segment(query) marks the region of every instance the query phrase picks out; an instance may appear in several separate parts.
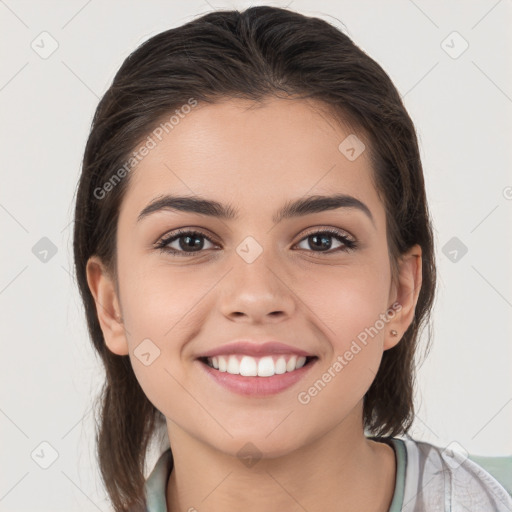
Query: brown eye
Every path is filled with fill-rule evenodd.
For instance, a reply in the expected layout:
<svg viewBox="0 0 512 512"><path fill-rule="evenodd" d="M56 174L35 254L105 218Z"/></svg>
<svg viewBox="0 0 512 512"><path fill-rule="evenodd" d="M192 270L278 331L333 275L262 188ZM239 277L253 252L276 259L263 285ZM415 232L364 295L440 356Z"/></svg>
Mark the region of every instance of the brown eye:
<svg viewBox="0 0 512 512"><path fill-rule="evenodd" d="M201 252L205 244L205 240L210 244L214 245L208 237L202 233L197 231L181 231L181 230L165 237L155 246L163 251L181 256L185 256L195 254ZM170 246L175 243L174 247Z"/></svg>
<svg viewBox="0 0 512 512"><path fill-rule="evenodd" d="M203 233L198 231L188 230L179 230L164 237L156 244L156 248L171 255L182 256L189 256L203 252L214 247L205 247L205 241L215 247L215 244ZM302 247L301 250L306 250L310 252L330 254L352 250L357 247L357 243L346 235L340 231L332 229L325 229L308 233L299 243L306 243L307 247ZM334 249L332 239L336 240Z"/></svg>
<svg viewBox="0 0 512 512"><path fill-rule="evenodd" d="M307 246L302 248L314 252L318 252L322 253L329 252L329 253L334 252L346 251L357 248L356 242L350 239L344 234L337 230L328 229L330 230L323 230L310 233L302 239L300 243L306 242ZM333 250L331 250L333 244L332 240L334 237L340 245L335 246Z"/></svg>

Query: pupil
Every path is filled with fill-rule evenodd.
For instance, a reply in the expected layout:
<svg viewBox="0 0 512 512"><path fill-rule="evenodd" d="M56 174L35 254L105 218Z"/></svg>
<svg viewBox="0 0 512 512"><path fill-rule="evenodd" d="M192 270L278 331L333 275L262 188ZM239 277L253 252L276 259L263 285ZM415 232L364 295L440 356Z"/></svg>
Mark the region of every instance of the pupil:
<svg viewBox="0 0 512 512"><path fill-rule="evenodd" d="M196 235L192 236L185 236L180 239L180 244L181 248L187 251L189 251L192 247L192 249L197 248L201 249L202 247L202 240ZM183 243L181 242L185 239L186 240L186 244L190 244L190 240L194 240L199 243L191 243L193 244L187 246Z"/></svg>
<svg viewBox="0 0 512 512"><path fill-rule="evenodd" d="M331 246L330 236L328 235L311 235L310 238L311 239L315 240L314 245L322 249L329 249ZM321 240L318 244L317 240Z"/></svg>
<svg viewBox="0 0 512 512"><path fill-rule="evenodd" d="M310 238L314 240L315 240L314 245L315 245L321 249L329 249L331 246L330 235L311 235ZM320 240L320 242L316 241Z"/></svg>

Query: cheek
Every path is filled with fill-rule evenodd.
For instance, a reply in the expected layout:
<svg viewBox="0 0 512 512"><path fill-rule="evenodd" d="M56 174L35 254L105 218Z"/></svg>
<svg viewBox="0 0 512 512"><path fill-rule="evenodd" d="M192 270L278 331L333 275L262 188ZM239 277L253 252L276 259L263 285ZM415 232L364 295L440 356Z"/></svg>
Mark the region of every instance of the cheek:
<svg viewBox="0 0 512 512"><path fill-rule="evenodd" d="M296 398L310 413L309 417L332 417L335 410L333 422L337 422L351 411L362 398L373 382L381 361L383 350L383 340L386 330L386 325L381 316L387 314L388 282L373 272L367 271L360 273L354 271L333 283L333 278L323 280L315 279L314 293L311 291L309 304L323 321L315 323L321 326L323 336L328 339L314 378L305 384Z"/></svg>
<svg viewBox="0 0 512 512"><path fill-rule="evenodd" d="M322 320L321 324L332 343L334 349L343 349L348 341L375 324L381 313L385 313L388 306L390 276L389 269L366 266L341 268L340 272L318 273L309 285L302 285L300 296L317 317Z"/></svg>
<svg viewBox="0 0 512 512"><path fill-rule="evenodd" d="M153 268L149 271L142 265L120 265L120 278L122 283L123 315L125 320L131 363L136 377L148 400L159 410L168 415L172 412L173 417L187 417L187 408L197 412L178 382L186 382L188 367L183 365L183 349L191 339L195 337L200 326L197 313L201 300L216 281L208 282L194 278L194 273L189 270L180 272L167 268Z"/></svg>
<svg viewBox="0 0 512 512"><path fill-rule="evenodd" d="M173 269L166 266L147 268L140 264L120 266L120 278L123 284L122 295L123 314L129 331L129 341L132 349L144 338L153 339L161 347L170 345L176 349L177 345L170 344L169 340L178 337L188 323L188 316L193 317L195 308L200 304L201 298L205 296L215 280L211 274L208 279L196 279L193 269Z"/></svg>
<svg viewBox="0 0 512 512"><path fill-rule="evenodd" d="M386 314L388 306L390 272L385 267L371 266L361 266L342 269L335 278L331 275L322 277L317 275L309 291L303 290L302 295L309 298L308 305L322 322L315 322L322 328L322 333L329 342L324 345L326 351L323 355L320 372L331 383L324 398L331 394L333 400L338 392L347 393L355 400L359 399L368 389L378 370L382 356L384 337L387 329Z"/></svg>

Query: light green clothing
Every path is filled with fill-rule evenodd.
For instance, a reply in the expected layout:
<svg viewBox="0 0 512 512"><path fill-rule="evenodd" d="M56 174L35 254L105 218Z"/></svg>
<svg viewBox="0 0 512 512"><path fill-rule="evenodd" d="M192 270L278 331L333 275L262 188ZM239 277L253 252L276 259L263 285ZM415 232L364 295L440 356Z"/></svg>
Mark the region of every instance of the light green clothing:
<svg viewBox="0 0 512 512"><path fill-rule="evenodd" d="M397 438L369 438L377 441L386 442L394 448L396 460L396 477L394 495L388 512L512 512L512 497L498 481L474 461L456 452L438 447L428 443L415 440L407 436L403 439ZM146 498L147 512L167 512L166 503L166 487L172 468L172 455L169 449L161 455L146 482Z"/></svg>

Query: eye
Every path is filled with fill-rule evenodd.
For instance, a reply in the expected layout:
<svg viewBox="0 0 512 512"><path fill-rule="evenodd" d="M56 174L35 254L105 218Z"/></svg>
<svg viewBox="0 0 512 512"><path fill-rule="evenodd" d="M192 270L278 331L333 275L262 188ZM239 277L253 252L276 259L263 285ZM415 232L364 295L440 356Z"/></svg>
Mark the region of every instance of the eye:
<svg viewBox="0 0 512 512"><path fill-rule="evenodd" d="M156 243L155 248L170 254L180 256L190 256L198 253L203 252L205 239L210 244L215 245L204 233L193 230L179 230L166 236ZM309 252L332 253L352 250L357 248L357 243L342 232L332 228L330 229L318 230L310 233L298 243L306 242L310 248L317 249ZM328 241L334 237L341 245L332 249L332 242ZM175 244L174 248L171 244Z"/></svg>
<svg viewBox="0 0 512 512"><path fill-rule="evenodd" d="M331 228L312 232L302 239L300 243L304 241L310 248L321 249L319 250L314 250L311 252L332 253L352 250L357 248L357 243L342 232L335 229ZM333 244L329 239L335 238L342 245L330 250Z"/></svg>
<svg viewBox="0 0 512 512"><path fill-rule="evenodd" d="M204 248L204 243L201 239L207 240L208 242L212 244L211 240L202 233L197 231L189 230L178 230L178 231L170 234L162 239L156 244L156 248L171 254L181 256L186 256L195 254L202 251L200 250ZM171 244L175 244L177 241L177 247L172 247Z"/></svg>

